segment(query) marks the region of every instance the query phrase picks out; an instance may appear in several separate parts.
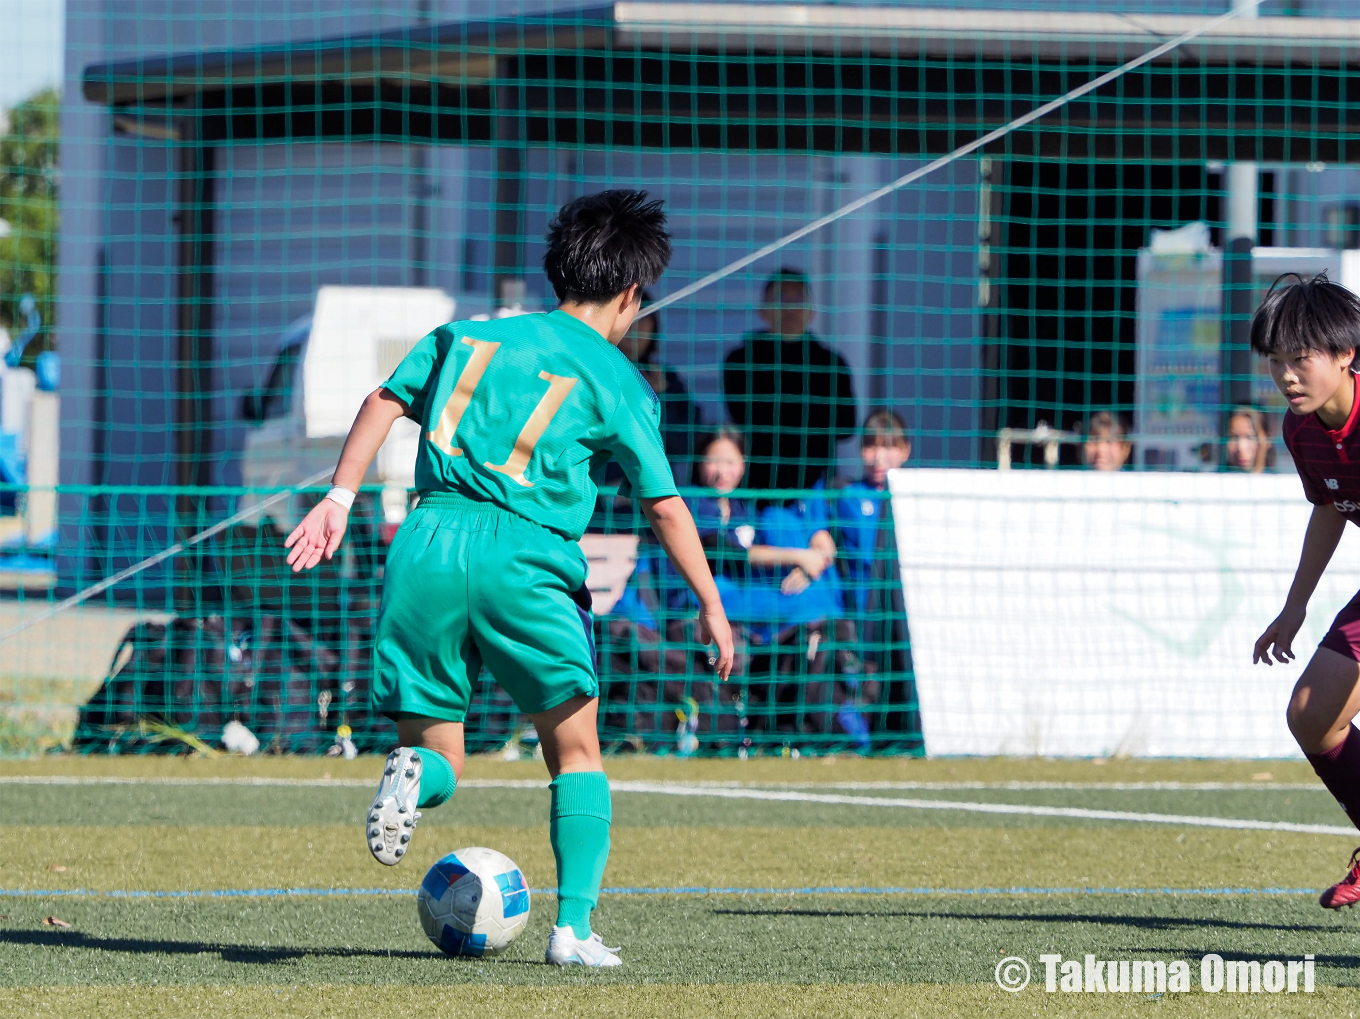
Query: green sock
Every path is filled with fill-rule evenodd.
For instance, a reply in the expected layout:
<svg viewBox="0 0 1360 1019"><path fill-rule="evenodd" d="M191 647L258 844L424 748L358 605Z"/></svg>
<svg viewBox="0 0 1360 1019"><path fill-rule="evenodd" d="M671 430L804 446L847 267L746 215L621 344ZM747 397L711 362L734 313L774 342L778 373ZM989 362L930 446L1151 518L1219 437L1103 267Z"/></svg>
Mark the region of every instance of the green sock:
<svg viewBox="0 0 1360 1019"><path fill-rule="evenodd" d="M612 813L608 781L604 772L576 772L559 775L550 785L551 799L550 841L556 858L558 878L558 926L571 926L576 936L582 939L590 937L590 916L597 903L609 850L609 832Z"/></svg>
<svg viewBox="0 0 1360 1019"><path fill-rule="evenodd" d="M452 766L444 756L437 752L425 747L416 747L422 763L422 769L418 807L422 808L439 806L448 800L455 790L456 779Z"/></svg>

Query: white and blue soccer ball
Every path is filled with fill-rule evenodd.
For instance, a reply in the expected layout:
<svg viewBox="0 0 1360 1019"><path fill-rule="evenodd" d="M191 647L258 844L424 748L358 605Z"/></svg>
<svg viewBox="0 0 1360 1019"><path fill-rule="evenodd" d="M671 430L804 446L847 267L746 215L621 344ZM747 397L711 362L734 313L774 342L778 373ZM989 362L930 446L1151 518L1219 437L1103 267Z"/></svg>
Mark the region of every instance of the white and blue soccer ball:
<svg viewBox="0 0 1360 1019"><path fill-rule="evenodd" d="M429 939L445 953L456 956L494 956L504 951L527 925L530 906L530 893L519 867L505 855L488 848L472 847L458 850L439 859L428 871L418 892L417 905L422 926Z"/></svg>

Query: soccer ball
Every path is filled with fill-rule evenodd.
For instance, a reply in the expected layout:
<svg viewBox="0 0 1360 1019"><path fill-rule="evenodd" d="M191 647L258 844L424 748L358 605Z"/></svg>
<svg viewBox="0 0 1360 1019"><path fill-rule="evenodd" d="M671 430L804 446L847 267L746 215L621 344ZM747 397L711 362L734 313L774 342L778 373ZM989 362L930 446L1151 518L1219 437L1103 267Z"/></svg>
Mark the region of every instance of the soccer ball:
<svg viewBox="0 0 1360 1019"><path fill-rule="evenodd" d="M428 871L420 887L417 902L421 924L429 939L445 953L456 956L494 956L505 950L525 927L529 918L530 894L518 865L504 855L488 848L472 847L458 850L439 859Z"/></svg>

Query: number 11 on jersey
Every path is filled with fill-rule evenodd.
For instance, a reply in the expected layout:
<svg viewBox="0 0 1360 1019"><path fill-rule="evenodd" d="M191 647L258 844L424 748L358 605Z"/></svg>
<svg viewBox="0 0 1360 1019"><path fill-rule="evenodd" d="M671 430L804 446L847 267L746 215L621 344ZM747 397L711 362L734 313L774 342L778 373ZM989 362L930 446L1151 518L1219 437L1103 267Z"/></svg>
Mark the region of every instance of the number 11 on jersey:
<svg viewBox="0 0 1360 1019"><path fill-rule="evenodd" d="M484 467L507 476L523 487L532 487L533 483L524 476L536 445L578 380L541 371L537 377L549 383L548 391L542 396L517 437L513 449L505 463L497 465L485 461ZM473 352L460 374L452 394L441 412L436 428L426 436L438 449L451 456L463 456L462 449L452 445L453 438L475 390L500 344L466 337L461 342L474 348Z"/></svg>

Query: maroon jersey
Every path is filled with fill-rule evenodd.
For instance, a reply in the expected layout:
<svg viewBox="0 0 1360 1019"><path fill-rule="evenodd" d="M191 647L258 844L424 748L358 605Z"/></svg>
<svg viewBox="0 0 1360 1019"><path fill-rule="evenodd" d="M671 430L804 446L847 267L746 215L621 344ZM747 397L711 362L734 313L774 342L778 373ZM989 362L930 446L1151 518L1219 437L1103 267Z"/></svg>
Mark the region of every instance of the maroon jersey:
<svg viewBox="0 0 1360 1019"><path fill-rule="evenodd" d="M1360 390L1345 425L1337 431L1328 430L1313 413L1305 416L1286 415L1283 428L1284 442L1294 461L1307 499L1315 505L1332 504L1351 521L1360 524Z"/></svg>

